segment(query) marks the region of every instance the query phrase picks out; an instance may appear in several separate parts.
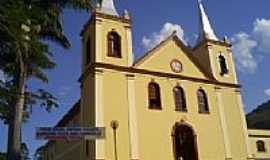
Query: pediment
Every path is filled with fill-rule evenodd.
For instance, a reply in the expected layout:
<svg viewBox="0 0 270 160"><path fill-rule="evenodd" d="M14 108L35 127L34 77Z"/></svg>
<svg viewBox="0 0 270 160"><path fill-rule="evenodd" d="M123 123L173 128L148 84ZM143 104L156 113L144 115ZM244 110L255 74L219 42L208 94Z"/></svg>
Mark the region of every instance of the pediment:
<svg viewBox="0 0 270 160"><path fill-rule="evenodd" d="M165 73L177 74L190 77L208 79L212 79L212 77L205 72L198 61L193 57L192 52L177 36L173 34L154 48L148 52L142 57L135 62L134 67L139 69L143 69L153 71ZM181 63L182 67L182 72L177 72L179 71L174 69L179 67L177 67L177 63L173 65L175 61L179 61Z"/></svg>

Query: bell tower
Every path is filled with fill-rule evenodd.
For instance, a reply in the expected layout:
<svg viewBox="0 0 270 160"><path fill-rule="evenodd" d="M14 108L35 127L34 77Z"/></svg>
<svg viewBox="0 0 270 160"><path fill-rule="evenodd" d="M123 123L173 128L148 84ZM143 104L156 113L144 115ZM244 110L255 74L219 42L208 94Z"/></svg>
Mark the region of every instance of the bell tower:
<svg viewBox="0 0 270 160"><path fill-rule="evenodd" d="M226 36L222 41L217 37L212 27L201 0L198 0L199 16L199 34L197 44L193 49L193 54L198 60L201 64L204 70L215 80L222 83L232 84L237 85L238 83L235 65L233 58L232 46ZM220 124L223 134L225 159L236 159L232 157L237 157L234 152L235 149L233 144L236 139L231 135L235 132L244 135L242 139L238 138L244 146L242 152L244 156L247 156L247 159L252 159L249 148L247 128L245 117L240 89L230 89L226 87L222 87L216 86L215 90L217 98L217 107L219 111L220 120ZM232 113L238 116L234 120L232 117ZM240 122L238 126L234 125L236 121Z"/></svg>
<svg viewBox="0 0 270 160"><path fill-rule="evenodd" d="M212 27L201 0L198 0L199 16L199 33L197 41L197 45L195 46L193 50L194 52L194 56L199 60L206 71L215 79L221 82L231 83L233 84L237 84L237 76L236 74L234 61L233 59L231 45L229 41L226 36L223 40L219 40L214 31L213 27Z"/></svg>
<svg viewBox="0 0 270 160"><path fill-rule="evenodd" d="M126 11L121 15L117 11L112 0L100 0L93 9L89 21L85 24L82 33L81 31L82 43L82 75L80 79L81 85L81 113L82 126L91 127L102 127L106 128L105 135L106 139L101 139L94 141L85 140L82 144L81 155L84 159L99 160L119 158L120 159L128 159L129 153L129 135L128 106L129 102L121 97L127 97L127 88L124 84L130 83L128 80L132 78L118 74L113 74L109 68L130 67L133 63L132 44L131 19L128 12ZM116 144L113 137L119 135L121 135L117 142L117 147L124 146L120 153L115 154L117 148L113 148ZM119 128L113 126L110 124L120 124ZM117 96L114 96L112 91L117 91Z"/></svg>
<svg viewBox="0 0 270 160"><path fill-rule="evenodd" d="M91 64L99 63L115 65L126 66L131 66L133 63L132 42L131 23L131 19L128 12L126 11L121 15L119 15L114 5L114 0L101 0L96 6L93 11L90 19L84 28L81 34L83 43L82 70L84 73L87 67Z"/></svg>

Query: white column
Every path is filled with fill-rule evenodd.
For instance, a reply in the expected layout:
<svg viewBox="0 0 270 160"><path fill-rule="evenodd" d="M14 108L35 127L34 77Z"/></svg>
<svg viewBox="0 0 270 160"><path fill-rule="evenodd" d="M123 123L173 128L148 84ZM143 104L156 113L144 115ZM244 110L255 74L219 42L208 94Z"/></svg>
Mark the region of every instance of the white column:
<svg viewBox="0 0 270 160"><path fill-rule="evenodd" d="M102 26L102 21L101 19L97 19L96 22L96 26L95 30L96 28L95 35L96 42L95 45L95 62L102 62L103 46L102 46L104 42L102 40L103 36L102 33L103 35Z"/></svg>
<svg viewBox="0 0 270 160"><path fill-rule="evenodd" d="M217 76L218 71L217 73L216 65L216 61L215 63L216 59L216 56L214 55L216 55L213 50L212 47L213 46L208 46L209 48L208 47L209 56L209 60L212 73L215 78L219 78Z"/></svg>
<svg viewBox="0 0 270 160"><path fill-rule="evenodd" d="M234 83L237 84L238 84L238 76L237 78L235 63L233 58L233 54L231 50L231 49L226 50L228 51L228 55L229 55L232 67L232 72L234 79Z"/></svg>
<svg viewBox="0 0 270 160"><path fill-rule="evenodd" d="M95 73L95 123L96 127L103 127L105 126L104 121L104 114L103 97L103 71L101 70L96 70ZM98 139L100 140L96 140L96 159L99 160L104 160L105 158L105 140L103 139Z"/></svg>
<svg viewBox="0 0 270 160"><path fill-rule="evenodd" d="M216 88L217 99L218 105L218 111L220 116L221 126L223 134L224 143L225 149L225 158L228 159L232 159L231 147L230 140L228 134L228 129L226 119L224 107L223 103L221 89L223 88Z"/></svg>
<svg viewBox="0 0 270 160"><path fill-rule="evenodd" d="M247 159L253 159L253 156L252 156L250 147L248 139L248 131L246 119L245 115L244 110L242 99L241 93L240 90L237 89L236 92L236 94L238 102L239 113L240 113L242 124L242 129L244 133L245 140L247 153L248 154L247 157L248 155Z"/></svg>
<svg viewBox="0 0 270 160"><path fill-rule="evenodd" d="M126 39L127 45L127 58L128 64L127 64L129 67L133 65L134 58L133 51L132 37L131 26L126 26L126 33L127 41Z"/></svg>
<svg viewBox="0 0 270 160"><path fill-rule="evenodd" d="M135 89L134 75L127 75L127 83L128 101L128 105L129 123L129 135L130 155L130 159L133 160L139 160L139 152L138 137L138 133L136 112Z"/></svg>

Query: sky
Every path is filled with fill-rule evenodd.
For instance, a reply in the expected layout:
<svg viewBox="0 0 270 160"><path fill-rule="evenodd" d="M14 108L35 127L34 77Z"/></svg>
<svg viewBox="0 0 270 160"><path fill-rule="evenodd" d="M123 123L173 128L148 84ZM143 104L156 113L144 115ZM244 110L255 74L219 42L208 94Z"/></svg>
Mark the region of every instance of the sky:
<svg viewBox="0 0 270 160"><path fill-rule="evenodd" d="M242 94L246 113L250 112L260 104L270 99L270 76L269 72L270 64L270 12L269 8L270 4L270 0L203 0L204 6L217 36L221 39L226 35L231 41L233 45L233 54L237 67L239 82L242 86ZM35 80L31 80L28 85L31 89L46 88L58 97L59 108L55 109L49 113L38 106L34 106L31 118L28 122L23 125L23 142L26 142L32 155L37 147L38 147L46 142L35 139L35 127L54 126L80 97L80 85L78 81L81 69L81 42L79 34L83 26L89 18L90 14L82 11L77 11L66 9L63 15L65 33L73 45L70 50L65 50L54 44L50 44L51 50L55 53L54 58L58 65L54 70L47 72L50 80L47 85ZM118 12L122 14L124 9L128 9L131 15L133 23L133 50L135 57L140 57L149 49L169 35L172 31L176 30L178 35L186 44L193 45L196 40L198 33L198 8L196 0L172 0L168 1L156 0L134 0L130 1L118 0L115 3ZM0 122L0 152L6 151L7 141L7 127ZM0 80L4 78L0 71Z"/></svg>

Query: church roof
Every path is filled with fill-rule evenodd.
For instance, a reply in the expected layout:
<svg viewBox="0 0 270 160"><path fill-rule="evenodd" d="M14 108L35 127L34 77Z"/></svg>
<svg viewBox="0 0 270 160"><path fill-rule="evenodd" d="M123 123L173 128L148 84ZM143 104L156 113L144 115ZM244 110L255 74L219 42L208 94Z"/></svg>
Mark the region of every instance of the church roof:
<svg viewBox="0 0 270 160"><path fill-rule="evenodd" d="M100 9L101 13L112 15L117 16L119 16L119 14L118 14L114 4L114 1L112 0L102 0L101 3Z"/></svg>
<svg viewBox="0 0 270 160"><path fill-rule="evenodd" d="M205 11L204 7L202 3L202 0L198 0L199 14L200 21L199 28L199 32L198 43L204 40L204 39L208 39L218 41L218 39L212 27L207 14Z"/></svg>
<svg viewBox="0 0 270 160"><path fill-rule="evenodd" d="M79 99L74 105L62 118L56 125L55 127L62 127L66 126L67 123L71 120L77 115L80 113L80 105L81 103Z"/></svg>

